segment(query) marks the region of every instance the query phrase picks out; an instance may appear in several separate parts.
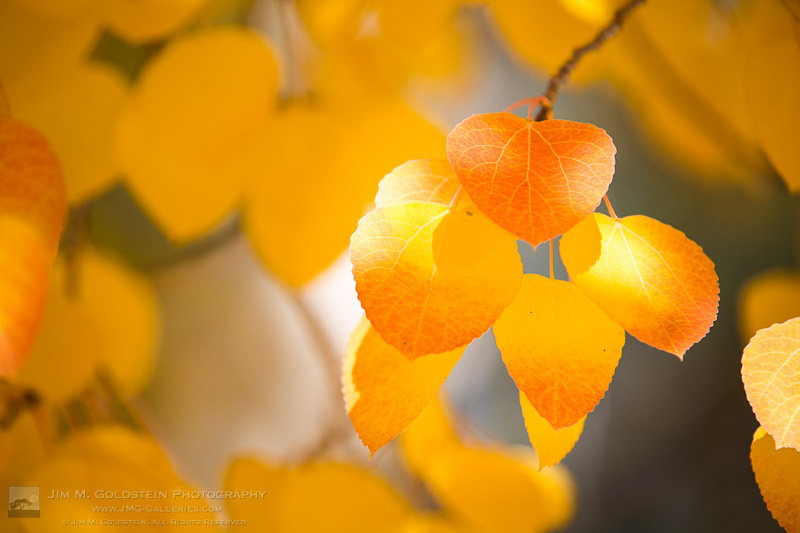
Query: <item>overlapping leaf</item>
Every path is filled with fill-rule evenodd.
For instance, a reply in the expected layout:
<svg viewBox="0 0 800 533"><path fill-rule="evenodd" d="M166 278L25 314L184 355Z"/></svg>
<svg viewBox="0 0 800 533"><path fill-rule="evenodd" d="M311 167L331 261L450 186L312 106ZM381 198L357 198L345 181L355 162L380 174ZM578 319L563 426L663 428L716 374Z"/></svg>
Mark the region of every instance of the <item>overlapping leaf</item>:
<svg viewBox="0 0 800 533"><path fill-rule="evenodd" d="M380 177L409 157L434 157L444 155L442 133L400 100L393 98L363 101L351 96L345 100L298 101L291 103L276 116L267 134L259 144L262 155L258 170L251 184L244 210L244 228L257 254L268 269L290 285L297 286L307 283L327 267L347 249L349 238L373 197Z"/></svg>
<svg viewBox="0 0 800 533"><path fill-rule="evenodd" d="M488 329L512 299L519 285L522 269L514 238L491 222L466 198L453 197L445 204L446 199L435 196L433 202L416 201L379 208L362 218L351 240L351 256L359 299L372 325L388 343L410 357L447 351L465 345ZM404 168L412 168L412 179L417 179L417 168L402 166L390 179L395 180Z"/></svg>
<svg viewBox="0 0 800 533"><path fill-rule="evenodd" d="M228 515L235 520L246 520L247 525L258 530L279 533L305 533L313 531L324 531L332 533L383 533L397 530L412 511L407 502L384 480L367 470L351 465L332 462L308 463L294 469L274 467L252 458L237 458L228 469L225 481L225 490L254 491L258 490L267 491L264 499L231 499L226 501Z"/></svg>
<svg viewBox="0 0 800 533"><path fill-rule="evenodd" d="M128 40L137 43L151 41L166 36L187 24L200 13L203 8L208 4L210 0L109 0L105 6L104 20L113 31Z"/></svg>
<svg viewBox="0 0 800 533"><path fill-rule="evenodd" d="M177 241L185 241L199 236L221 221L240 200L246 181L260 171L259 159L252 152L258 148L256 142L271 114L277 89L277 68L269 47L257 34L243 28L223 27L199 31L172 42L148 64L119 120L115 137L115 148L132 192L169 236Z"/></svg>
<svg viewBox="0 0 800 533"><path fill-rule="evenodd" d="M539 414L556 430L573 426L595 407L605 394L620 358L625 339L624 330L607 316L574 285L564 281L548 279L534 274L526 274L515 299L498 320L494 327L495 339L511 376Z"/></svg>
<svg viewBox="0 0 800 533"><path fill-rule="evenodd" d="M792 447L800 452L800 316L759 331L745 348L742 361L742 375L748 399L759 422L774 438L779 448Z"/></svg>
<svg viewBox="0 0 800 533"><path fill-rule="evenodd" d="M534 122L509 113L491 113L469 117L449 132L447 146L448 158L461 183L479 208L496 223L535 246L566 231L592 212L599 204L613 177L615 148L611 139L603 130L593 125L561 120Z"/></svg>
<svg viewBox="0 0 800 533"><path fill-rule="evenodd" d="M581 419L573 425L557 430L543 417L534 408L524 393L520 390L520 400L523 417L530 442L535 451L539 464L539 469L557 464L570 452L579 439L583 429L585 417Z"/></svg>
<svg viewBox="0 0 800 533"><path fill-rule="evenodd" d="M716 318L719 298L718 280L713 263L703 252L701 248L678 230L648 217L636 215L616 220L601 214L595 214L564 235L560 243L561 256L573 282L612 319L641 341L682 358L686 350L705 336ZM597 246L589 240L596 237L596 231L587 231L585 225L596 225L601 233L602 245L599 259L587 269L585 247Z"/></svg>
<svg viewBox="0 0 800 533"><path fill-rule="evenodd" d="M0 376L14 373L30 348L41 318L47 286L47 274L56 252L66 202L60 165L46 140L36 131L18 122L0 118L0 296Z"/></svg>
<svg viewBox="0 0 800 533"><path fill-rule="evenodd" d="M385 342L364 318L349 340L343 366L343 388L346 409L360 438L373 454L410 424L432 399L463 353L463 348L410 360L396 349Z"/></svg>
<svg viewBox="0 0 800 533"><path fill-rule="evenodd" d="M764 428L760 428L755 432L751 448L751 462L760 491L765 502L772 515L788 533L800 533L800 451L789 448L777 449L773 438Z"/></svg>

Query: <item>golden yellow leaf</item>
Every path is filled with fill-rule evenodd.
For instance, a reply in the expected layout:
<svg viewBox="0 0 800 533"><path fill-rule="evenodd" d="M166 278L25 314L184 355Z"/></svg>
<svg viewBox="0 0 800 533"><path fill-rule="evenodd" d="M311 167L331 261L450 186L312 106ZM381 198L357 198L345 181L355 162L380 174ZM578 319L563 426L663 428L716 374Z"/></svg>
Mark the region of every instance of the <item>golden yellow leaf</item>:
<svg viewBox="0 0 800 533"><path fill-rule="evenodd" d="M599 403L608 388L620 358L625 339L624 330L612 320L574 285L565 281L549 279L535 274L526 274L515 298L502 314L493 328L497 344L510 375L538 412L557 430L575 425Z"/></svg>
<svg viewBox="0 0 800 533"><path fill-rule="evenodd" d="M21 369L20 380L36 389L49 400L56 402L66 399L86 388L99 372L106 372L123 394L132 394L139 391L149 379L158 336L158 310L155 294L149 282L120 263L93 250L86 248L79 251L69 266L63 257L55 265L52 272L45 316L31 354Z"/></svg>
<svg viewBox="0 0 800 533"><path fill-rule="evenodd" d="M172 42L148 64L118 122L115 138L115 146L127 185L168 236L177 241L185 241L198 237L218 224L240 201L246 180L259 173L259 160L252 152L259 147L256 143L272 112L277 89L277 69L270 48L258 35L244 28L219 27L195 32Z"/></svg>
<svg viewBox="0 0 800 533"><path fill-rule="evenodd" d="M298 0L296 3L298 11L310 35L318 45L325 49L342 44L355 37L361 22L361 18L367 4L367 0Z"/></svg>
<svg viewBox="0 0 800 533"><path fill-rule="evenodd" d="M46 85L38 84L9 84L8 89L14 105L14 113L17 118L35 127L44 134L51 143L62 164L67 187L68 202L73 203L82 202L103 191L117 177L118 169L112 150L110 139L117 116L127 93L126 82L110 67L93 63L85 63L62 73Z"/></svg>
<svg viewBox="0 0 800 533"><path fill-rule="evenodd" d="M435 395L463 353L463 348L411 360L385 342L364 318L349 340L343 365L343 388L346 410L362 442L369 448L371 456L381 447L390 441L414 420Z"/></svg>
<svg viewBox="0 0 800 533"><path fill-rule="evenodd" d="M460 440L452 421L452 415L449 408L441 398L434 398L401 435L400 440L403 455L410 469L419 477L423 477L428 470L432 469L440 454L446 454L451 448L460 446Z"/></svg>
<svg viewBox="0 0 800 533"><path fill-rule="evenodd" d="M523 272L514 237L491 222L466 198L453 208L436 203L414 202L377 209L363 217L351 241L351 258L359 299L372 325L388 343L410 357L443 352L465 345L488 330L516 293Z"/></svg>
<svg viewBox="0 0 800 533"><path fill-rule="evenodd" d="M745 348L742 360L742 376L747 397L760 424L774 437L778 447L793 447L800 452L800 361L800 316L779 324L775 324L759 331Z"/></svg>
<svg viewBox="0 0 800 533"><path fill-rule="evenodd" d="M99 0L61 0L57 1L45 0L9 0L31 13L41 17L51 18L65 21L69 21L74 19L78 16L86 13L89 8L97 4Z"/></svg>
<svg viewBox="0 0 800 533"><path fill-rule="evenodd" d="M719 298L719 285L713 262L705 255L700 247L681 232L652 218L638 215L618 219L595 213L583 221L575 229L565 233L560 242L561 256L573 282L612 319L641 341L682 358L686 350L705 336L716 318ZM595 234L580 227L587 224L597 224L602 236L602 250L599 258L587 271L583 247L594 245L584 240Z"/></svg>
<svg viewBox="0 0 800 533"><path fill-rule="evenodd" d="M759 140L770 161L794 194L800 192L800 158L797 153L797 140L800 136L800 106L797 95L800 90L800 27L796 13L793 17L786 3L773 1L755 3L751 14L745 18L745 23L750 25L750 52L746 76L748 102Z"/></svg>
<svg viewBox="0 0 800 533"><path fill-rule="evenodd" d="M778 522L788 533L800 533L800 451L786 448L776 450L775 441L761 426L755 433L751 449L751 461L756 480L767 507Z"/></svg>
<svg viewBox="0 0 800 533"><path fill-rule="evenodd" d="M126 428L110 426L79 433L63 444L24 481L25 486L41 486L43 499L47 490L70 490L73 496L69 499L49 498L38 519L29 521L26 530L32 533L48 533L63 530L65 517L71 520L95 520L96 526L87 525L75 531L127 532L139 531L143 528L132 521L147 521L149 531L165 532L175 530L171 520L200 520L199 524L192 525L192 531L221 531L213 522L216 518L214 514L203 509L209 504L202 497L191 495L197 490L181 480L175 473L165 455L151 436L131 432ZM99 505L124 506L127 510L114 513L112 517L98 515L94 507ZM87 499L73 497L76 490L86 492ZM123 522L101 524L101 518ZM181 491L177 497L173 491ZM164 524L153 524L164 520Z"/></svg>
<svg viewBox="0 0 800 533"><path fill-rule="evenodd" d="M7 480L9 486L22 486L29 474L46 459L48 451L44 445L45 438L39 432L34 416L31 412L23 412L16 419L13 424L8 430L0 432L0 449L4 450L0 458L0 478ZM0 525L4 516L0 514Z"/></svg>
<svg viewBox="0 0 800 533"><path fill-rule="evenodd" d="M357 221L371 201L380 178L408 158L444 156L444 138L441 132L399 100L391 98L358 102L330 100L294 103L277 115L262 145L264 158L257 180L251 186L244 212L244 227L259 257L268 269L292 286L303 285L321 272L346 250Z"/></svg>
<svg viewBox="0 0 800 533"><path fill-rule="evenodd" d="M113 31L131 42L138 43L149 41L165 37L184 26L197 16L210 0L105 0L105 20Z"/></svg>
<svg viewBox="0 0 800 533"><path fill-rule="evenodd" d="M531 444L535 451L539 464L539 469L555 465L561 461L572 449L581 435L586 417L582 418L573 425L557 430L543 417L534 408L524 393L520 391L520 401L526 428Z"/></svg>
<svg viewBox="0 0 800 533"><path fill-rule="evenodd" d="M271 466L251 458L237 458L228 468L225 480L225 490L267 491L263 499L232 499L227 501L227 511L231 519L246 520L248 526L258 531L268 531L272 533L306 533L320 531L328 533L380 533L394 531L412 512L408 503L385 481L369 471L352 465L332 462L310 463L291 469Z"/></svg>
<svg viewBox="0 0 800 533"><path fill-rule="evenodd" d="M739 301L739 326L741 337L745 343L759 330L800 315L800 272L787 270L773 270L756 276L750 279L741 291Z"/></svg>

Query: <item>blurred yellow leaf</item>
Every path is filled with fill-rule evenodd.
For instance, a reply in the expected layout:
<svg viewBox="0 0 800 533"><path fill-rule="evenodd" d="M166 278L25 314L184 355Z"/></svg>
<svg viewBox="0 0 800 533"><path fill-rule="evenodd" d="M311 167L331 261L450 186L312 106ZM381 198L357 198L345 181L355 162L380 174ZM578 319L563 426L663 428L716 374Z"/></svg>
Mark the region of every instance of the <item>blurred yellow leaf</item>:
<svg viewBox="0 0 800 533"><path fill-rule="evenodd" d="M421 416L400 436L406 459L444 508L480 532L487 533L541 532L564 526L574 514L573 487L570 477L557 466L538 473L538 462L530 449L467 448L456 438L450 422L437 402L432 402Z"/></svg>
<svg viewBox="0 0 800 533"><path fill-rule="evenodd" d="M371 455L401 432L424 408L434 396L463 353L463 348L439 354L432 354L411 361L400 352L385 342L364 318L349 340L343 365L343 388L346 409L361 440L369 449Z"/></svg>
<svg viewBox="0 0 800 533"><path fill-rule="evenodd" d="M293 287L305 284L327 267L338 256L345 251L358 219L371 201L381 177L408 158L441 156L444 152L444 138L441 132L397 99L356 101L321 100L317 102L293 101L277 115L262 143L264 159L261 169L249 192L244 213L244 227L258 255L267 268Z"/></svg>
<svg viewBox="0 0 800 533"><path fill-rule="evenodd" d="M97 4L99 0L60 0L56 1L48 0L9 0L37 16L45 17L67 21L75 19L79 15L84 14L89 8Z"/></svg>
<svg viewBox="0 0 800 533"><path fill-rule="evenodd" d="M68 202L73 203L82 202L99 193L111 184L118 172L117 164L113 156L110 139L114 124L127 92L126 82L112 68L99 64L85 63L62 73L45 85L34 83L9 84L8 88L11 99L14 103L15 116L39 129L50 141L63 166L67 188Z"/></svg>
<svg viewBox="0 0 800 533"><path fill-rule="evenodd" d="M78 393L89 385L98 372L107 372L123 394L132 394L139 391L149 380L158 334L158 310L155 294L149 282L116 261L88 248L80 249L69 266L62 256L53 268L45 316L31 355L23 366L20 377L21 381L33 387L49 400L58 402Z"/></svg>
<svg viewBox="0 0 800 533"><path fill-rule="evenodd" d="M296 5L299 13L310 35L318 45L324 49L340 45L354 38L361 23L363 13L369 0L297 0Z"/></svg>
<svg viewBox="0 0 800 533"><path fill-rule="evenodd" d="M306 533L313 532L340 533L380 533L396 531L412 511L407 502L385 481L369 471L352 465L330 462L305 464L293 469L270 466L252 458L238 458L229 466L225 480L225 490L266 491L264 499L231 499L226 501L229 518L246 520L248 526L258 531L268 531L272 533Z"/></svg>
<svg viewBox="0 0 800 533"><path fill-rule="evenodd" d="M252 154L257 139L272 111L277 89L277 71L275 61L268 46L258 35L244 28L220 27L196 32L171 42L145 69L119 121L115 138L115 147L128 184L133 193L169 237L177 241L185 241L198 237L218 224L240 201L245 181L259 172L258 161Z"/></svg>
<svg viewBox="0 0 800 533"><path fill-rule="evenodd" d="M208 503L201 497L192 497L190 493L196 490L178 478L164 454L152 437L132 432L126 428L110 426L77 433L65 442L24 481L25 486L40 486L44 498L46 490L85 490L88 498L48 499L46 510L42 510L40 518L26 523L26 531L33 533L48 533L63 530L63 520L85 520L87 525L74 527L74 531L119 532L141 531L142 527L133 521L147 521L149 531L165 532L175 530L171 520L200 520L192 526L192 531L219 531L218 527L206 523L217 519L214 514L203 509ZM116 512L111 516L100 514L93 508L100 505L125 507L126 511ZM188 497L175 496L173 491L190 494ZM101 519L110 520L104 524ZM149 495L143 491L153 491ZM197 512L191 512L197 506Z"/></svg>
<svg viewBox="0 0 800 533"><path fill-rule="evenodd" d="M619 361L625 340L625 331L574 285L565 281L549 279L535 274L526 274L516 296L497 321L493 329L498 348L512 378L539 413L556 430L575 425L595 408L607 390Z"/></svg>
<svg viewBox="0 0 800 533"><path fill-rule="evenodd" d="M774 270L759 275L749 280L741 291L739 303L739 327L742 340L746 343L759 330L800 315L800 272L785 270Z"/></svg>
<svg viewBox="0 0 800 533"><path fill-rule="evenodd" d="M539 464L539 469L557 464L571 451L582 433L586 417L582 418L573 425L555 431L551 424L537 412L524 393L520 391L520 401L526 427L530 442L535 451Z"/></svg>
<svg viewBox="0 0 800 533"><path fill-rule="evenodd" d="M26 478L47 456L47 451L43 444L43 439L40 435L32 413L21 413L8 430L0 431L0 475L0 479L8 481L8 486L18 486L23 485ZM1 525L5 512L0 516Z"/></svg>
<svg viewBox="0 0 800 533"><path fill-rule="evenodd" d="M788 2L772 1L755 2L750 15L743 18L750 35L750 46L746 76L748 102L758 137L770 161L794 194L800 192L800 157L797 152L797 140L800 136L800 100L797 96L800 91L800 24L797 13L791 13Z"/></svg>
<svg viewBox="0 0 800 533"><path fill-rule="evenodd" d="M788 533L800 533L800 451L789 448L776 449L775 440L761 427L755 432L751 448L751 460L756 480L767 507L778 522Z"/></svg>
<svg viewBox="0 0 800 533"><path fill-rule="evenodd" d="M208 4L210 0L104 0L105 19L111 30L132 42L139 43L153 40L167 36L184 26L200 13L203 7Z"/></svg>

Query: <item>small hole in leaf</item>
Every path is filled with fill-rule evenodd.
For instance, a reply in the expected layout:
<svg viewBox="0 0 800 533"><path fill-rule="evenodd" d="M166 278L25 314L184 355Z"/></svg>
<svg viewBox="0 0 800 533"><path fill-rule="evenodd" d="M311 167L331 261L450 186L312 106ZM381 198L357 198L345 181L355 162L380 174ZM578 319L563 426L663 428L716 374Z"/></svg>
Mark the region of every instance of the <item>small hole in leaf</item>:
<svg viewBox="0 0 800 533"><path fill-rule="evenodd" d="M466 215L471 216L473 216L473 212L467 210L466 212L465 210Z"/></svg>

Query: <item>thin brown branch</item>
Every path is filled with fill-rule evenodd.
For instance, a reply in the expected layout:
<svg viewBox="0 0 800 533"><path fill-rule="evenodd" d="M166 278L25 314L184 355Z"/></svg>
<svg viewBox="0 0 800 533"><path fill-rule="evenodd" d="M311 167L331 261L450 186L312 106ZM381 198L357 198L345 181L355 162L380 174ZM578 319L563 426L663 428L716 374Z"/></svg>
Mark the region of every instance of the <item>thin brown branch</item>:
<svg viewBox="0 0 800 533"><path fill-rule="evenodd" d="M552 104L548 106L543 105L535 120L539 121L552 118L552 105L556 101L560 88L569 81L570 76L582 58L589 52L598 50L603 44L617 34L629 14L637 7L647 0L631 0L617 10L609 23L599 31L592 40L573 51L570 57L549 80L547 87L543 95Z"/></svg>

